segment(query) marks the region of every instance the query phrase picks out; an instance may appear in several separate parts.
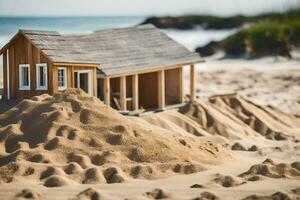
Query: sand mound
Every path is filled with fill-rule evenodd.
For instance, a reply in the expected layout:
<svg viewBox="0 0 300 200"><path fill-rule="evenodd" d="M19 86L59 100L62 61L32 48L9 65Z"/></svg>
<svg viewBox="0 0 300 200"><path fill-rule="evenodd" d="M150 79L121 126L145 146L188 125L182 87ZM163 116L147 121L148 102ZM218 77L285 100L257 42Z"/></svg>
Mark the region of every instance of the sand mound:
<svg viewBox="0 0 300 200"><path fill-rule="evenodd" d="M300 162L298 161L294 162L291 164L291 166L299 171L300 171Z"/></svg>
<svg viewBox="0 0 300 200"><path fill-rule="evenodd" d="M91 169L87 169L84 173L84 179L82 183L85 184L100 183L104 183L106 182L103 175L99 172L97 168L89 168Z"/></svg>
<svg viewBox="0 0 300 200"><path fill-rule="evenodd" d="M83 170L82 169L79 164L75 163L76 162L72 162L70 163L63 168L63 169L66 174L74 174L79 173Z"/></svg>
<svg viewBox="0 0 300 200"><path fill-rule="evenodd" d="M267 159L261 164L258 164L251 166L249 170L246 172L239 175L241 177L247 177L255 175L260 175L272 178L284 178L299 179L300 177L300 171L288 164L282 163L276 164L273 160Z"/></svg>
<svg viewBox="0 0 300 200"><path fill-rule="evenodd" d="M40 178L40 179L44 179L49 177L53 175L63 175L64 173L62 170L54 167L49 166L48 168L47 166L47 169L41 173Z"/></svg>
<svg viewBox="0 0 300 200"><path fill-rule="evenodd" d="M23 190L15 195L15 199L17 200L26 199L30 199L37 200L42 199L41 196L41 194L31 189L23 189Z"/></svg>
<svg viewBox="0 0 300 200"><path fill-rule="evenodd" d="M170 194L169 194L163 190L158 188L155 189L149 192L145 192L147 193L145 195L150 198L155 199L163 199L170 198Z"/></svg>
<svg viewBox="0 0 300 200"><path fill-rule="evenodd" d="M262 176L258 175L253 175L255 176L251 176L246 179L248 181L249 181L253 182L258 181L263 179Z"/></svg>
<svg viewBox="0 0 300 200"><path fill-rule="evenodd" d="M300 188L294 188L296 189L292 189L291 192L296 195L300 196Z"/></svg>
<svg viewBox="0 0 300 200"><path fill-rule="evenodd" d="M204 188L204 186L200 184L194 184L189 187L191 188Z"/></svg>
<svg viewBox="0 0 300 200"><path fill-rule="evenodd" d="M220 163L230 158L231 154L228 150L219 145L191 138L152 126L147 123L136 123L137 117L125 117L96 99L88 96L80 90L70 89L52 96L42 95L23 101L5 113L0 115L0 181L11 182L14 177L42 180L47 188L72 184L73 180L78 183L120 183L129 178L141 178L154 179L177 173L193 173L205 169L207 165Z"/></svg>
<svg viewBox="0 0 300 200"><path fill-rule="evenodd" d="M290 196L284 193L280 192L277 192L269 196L263 196L255 195L251 195L243 199L244 200L292 200Z"/></svg>
<svg viewBox="0 0 300 200"><path fill-rule="evenodd" d="M154 173L156 173L156 169L153 167L145 165L138 165L133 167L132 167L130 171L130 175L135 178L148 178L152 176L153 176Z"/></svg>
<svg viewBox="0 0 300 200"><path fill-rule="evenodd" d="M220 200L220 198L214 194L210 192L205 191L207 192L202 192L200 195L200 197L193 198L192 200Z"/></svg>
<svg viewBox="0 0 300 200"><path fill-rule="evenodd" d="M249 151L258 151L260 149L255 145L251 146L248 150Z"/></svg>
<svg viewBox="0 0 300 200"><path fill-rule="evenodd" d="M110 168L105 169L103 173L103 174L105 178L107 183L120 183L125 181L124 177L120 174L122 174L121 170L114 167L110 167Z"/></svg>
<svg viewBox="0 0 300 200"><path fill-rule="evenodd" d="M230 176L226 176L221 174L216 174L216 178L214 180L215 183L224 187L234 187L240 185L244 183L242 180L242 179Z"/></svg>
<svg viewBox="0 0 300 200"><path fill-rule="evenodd" d="M69 181L64 178L60 176L55 175L53 176L52 176L47 179L46 180L44 184L44 186L49 187L59 187L67 185L69 185Z"/></svg>
<svg viewBox="0 0 300 200"><path fill-rule="evenodd" d="M81 192L76 195L76 198L72 199L73 200L98 200L102 199L102 197L98 192L91 188L89 188Z"/></svg>
<svg viewBox="0 0 300 200"><path fill-rule="evenodd" d="M246 151L247 151L247 149L239 143L238 142L236 143L233 145L232 145L231 149L233 150Z"/></svg>
<svg viewBox="0 0 300 200"><path fill-rule="evenodd" d="M196 102L188 108L181 111L184 114L200 124L205 131L211 134L217 134L230 139L243 139L245 136L250 137L255 137L262 136L271 140L279 140L294 139L295 135L299 135L300 125L300 119L293 115L282 113L271 107L262 107L251 102L236 94L230 94L228 95L223 95L211 97L208 102L204 101L200 101Z"/></svg>

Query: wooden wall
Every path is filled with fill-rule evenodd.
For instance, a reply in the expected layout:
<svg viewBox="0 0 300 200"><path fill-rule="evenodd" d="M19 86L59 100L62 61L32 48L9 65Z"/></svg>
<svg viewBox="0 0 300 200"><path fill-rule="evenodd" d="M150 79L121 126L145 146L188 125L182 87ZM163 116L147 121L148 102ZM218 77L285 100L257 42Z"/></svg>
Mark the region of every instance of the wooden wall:
<svg viewBox="0 0 300 200"><path fill-rule="evenodd" d="M110 101L111 101L110 104L113 108L117 109L117 107L114 101L114 99L113 99L115 94L118 93L120 94L120 77L115 77L117 78L111 78L110 81L110 98L111 96ZM117 99L120 97L116 97ZM120 105L120 102L119 103Z"/></svg>
<svg viewBox="0 0 300 200"><path fill-rule="evenodd" d="M93 95L97 97L97 83L96 79L97 73L97 68L93 66L85 66L59 65L55 65L42 53L33 45L22 35L19 35L9 47L9 72L10 98L20 99L27 98L45 93L52 95L58 91L58 86L57 67L67 67L67 81L68 87L74 87L74 70L92 70L93 74L93 89L94 87ZM36 90L36 65L41 63L47 63L48 69L48 90ZM19 64L30 64L30 90L19 90ZM6 98L7 96L7 69L6 50L3 54L3 97Z"/></svg>
<svg viewBox="0 0 300 200"><path fill-rule="evenodd" d="M139 88L139 107L148 108L157 108L158 106L158 72L151 72L153 73L139 74L139 84L138 82Z"/></svg>
<svg viewBox="0 0 300 200"><path fill-rule="evenodd" d="M170 105L180 103L180 84L181 82L179 81L180 77L180 72L181 68L177 68L175 69L165 70L165 103L166 105Z"/></svg>
<svg viewBox="0 0 300 200"><path fill-rule="evenodd" d="M44 93L48 93L53 94L53 87L51 79L52 79L52 63L31 44L24 36L19 36L15 41L9 48L9 74L10 98L29 98L35 95L38 95ZM48 90L36 90L36 73L35 75L36 68L37 63L48 63ZM30 64L30 86L31 90L19 90L19 64ZM5 86L4 91L5 89L5 97L6 95L6 89L7 85L6 82L7 78L6 75L7 71L5 69L4 74ZM6 53L4 53L3 60L5 60ZM5 62L5 68L7 63Z"/></svg>
<svg viewBox="0 0 300 200"><path fill-rule="evenodd" d="M53 65L53 79L52 77L53 83L53 87L54 93L58 91L58 78L57 73L58 75L57 69L60 67L65 67L67 70L67 87L69 88L73 88L75 87L75 83L74 72L80 70L91 70L93 74L93 96L95 96L97 97L98 90L97 89L98 82L97 81L97 68L95 67L86 66L82 65L82 66L68 64L68 65L61 64L59 65Z"/></svg>
<svg viewBox="0 0 300 200"><path fill-rule="evenodd" d="M126 76L126 97L131 98L132 96L132 76Z"/></svg>

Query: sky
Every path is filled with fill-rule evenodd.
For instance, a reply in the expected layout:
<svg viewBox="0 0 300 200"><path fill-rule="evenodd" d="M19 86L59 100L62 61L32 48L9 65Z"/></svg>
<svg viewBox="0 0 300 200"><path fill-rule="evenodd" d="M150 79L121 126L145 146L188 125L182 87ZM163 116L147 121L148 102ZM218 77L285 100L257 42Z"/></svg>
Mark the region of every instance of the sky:
<svg viewBox="0 0 300 200"><path fill-rule="evenodd" d="M99 16L116 15L120 16L127 15L141 15L145 16L154 15L172 15L195 14L210 14L228 16L228 15L241 14L252 15L268 11L282 11L288 7L300 5L300 0L0 0L0 15L5 16Z"/></svg>

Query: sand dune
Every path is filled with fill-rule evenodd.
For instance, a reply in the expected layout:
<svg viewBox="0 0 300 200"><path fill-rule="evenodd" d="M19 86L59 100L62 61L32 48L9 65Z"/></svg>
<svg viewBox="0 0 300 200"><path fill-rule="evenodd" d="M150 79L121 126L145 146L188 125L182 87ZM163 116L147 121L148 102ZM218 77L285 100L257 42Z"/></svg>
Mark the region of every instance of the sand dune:
<svg viewBox="0 0 300 200"><path fill-rule="evenodd" d="M7 196L21 199L30 196L37 199L56 197L54 190L64 195L56 199L117 199L121 197L133 199L230 199L241 188L247 192L239 193L239 199L275 199L286 195L291 199L298 195L296 184L300 179L299 162L300 117L284 113L273 108L260 106L236 94L213 96L206 100L199 101L178 110L172 110L138 117L125 117L93 97L89 97L80 90L71 89L53 96L45 95L38 96L23 101L0 116L0 184L14 193ZM275 188L263 194L254 194L260 190L253 189L253 183L259 187L266 185ZM287 188L280 194L281 187L276 180L283 180ZM37 187L37 189L26 189L26 184ZM0 189L1 198L4 191Z"/></svg>
<svg viewBox="0 0 300 200"><path fill-rule="evenodd" d="M274 161L270 159L266 159L262 164L258 164L251 166L251 167L248 171L243 173L238 176L243 177L250 177L254 175L260 175L265 176L271 178L288 178L292 179L294 178L296 179L300 179L300 173L299 169L296 168L296 166L291 165L284 163L280 163L278 164L274 162Z"/></svg>
<svg viewBox="0 0 300 200"><path fill-rule="evenodd" d="M9 111L0 116L1 149L0 176L2 182L15 182L24 179L34 179L42 182L47 187L63 186L78 183L86 184L105 183L119 183L131 178L141 178L152 179L159 178L176 173L194 173L205 169L208 164L217 164L230 158L230 152L220 145L204 142L196 141L166 130L150 128L146 125L134 123L133 119L124 117L95 98L89 97L78 90L68 90L63 93L57 94L53 97L46 95L37 96L29 100L25 100Z"/></svg>
<svg viewBox="0 0 300 200"><path fill-rule="evenodd" d="M285 140L297 141L296 136L299 136L300 126L300 118L294 115L288 115L270 107L263 107L255 104L236 94L229 94L210 97L207 101L198 101L191 105L178 111L171 110L153 115L143 117L144 120L150 123L165 129L178 130L183 130L188 133L198 136L206 136L207 139L210 136L222 136L212 139L215 141L217 140L233 144L234 150L243 150L256 151L258 147L254 143L245 147L239 143L233 143L233 141L239 141L243 142L243 139L259 140L261 142L267 140L274 140L278 141Z"/></svg>

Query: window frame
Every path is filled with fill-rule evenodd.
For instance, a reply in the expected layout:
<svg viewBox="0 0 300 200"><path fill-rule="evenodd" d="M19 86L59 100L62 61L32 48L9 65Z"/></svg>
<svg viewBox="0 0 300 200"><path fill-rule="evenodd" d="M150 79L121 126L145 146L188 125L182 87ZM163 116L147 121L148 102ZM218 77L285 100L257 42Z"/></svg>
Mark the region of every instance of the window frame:
<svg viewBox="0 0 300 200"><path fill-rule="evenodd" d="M39 90L48 90L48 68L47 63L38 63L40 64L36 64L36 89ZM42 67L46 69L45 72L45 85L43 86L40 85L40 76L39 69Z"/></svg>
<svg viewBox="0 0 300 200"><path fill-rule="evenodd" d="M63 90L67 89L67 68L65 67L58 67L57 70L57 78L58 84L57 82L58 86L58 90L60 91L64 91ZM64 86L62 87L59 86L59 79L58 72L59 70L63 70L64 72L64 81L63 79L64 83Z"/></svg>
<svg viewBox="0 0 300 200"><path fill-rule="evenodd" d="M30 64L19 64L19 90L31 90L30 77ZM28 85L23 85L23 76L22 71L23 73L23 68L27 68L28 70Z"/></svg>

